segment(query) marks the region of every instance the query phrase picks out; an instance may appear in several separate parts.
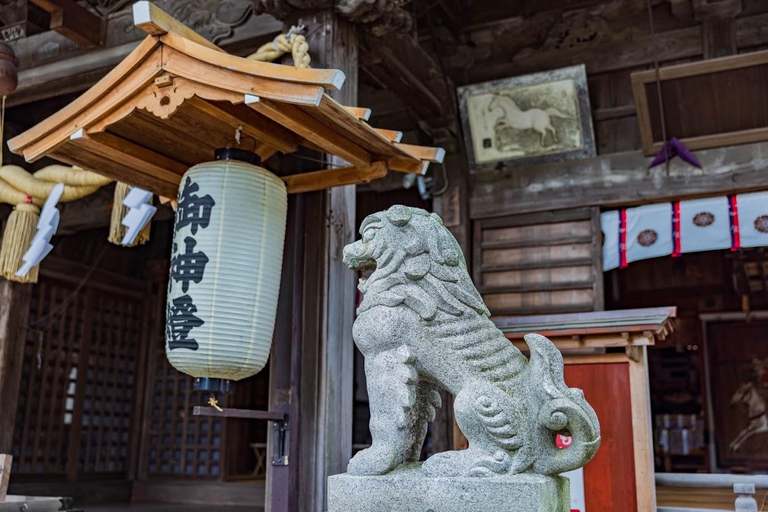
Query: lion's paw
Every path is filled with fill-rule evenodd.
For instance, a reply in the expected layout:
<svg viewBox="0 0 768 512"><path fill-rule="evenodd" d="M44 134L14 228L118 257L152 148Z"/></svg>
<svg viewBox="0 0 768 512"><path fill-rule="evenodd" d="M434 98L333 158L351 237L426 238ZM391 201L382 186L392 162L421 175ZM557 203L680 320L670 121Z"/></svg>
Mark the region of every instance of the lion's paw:
<svg viewBox="0 0 768 512"><path fill-rule="evenodd" d="M398 464L397 456L392 453L392 451L380 448L375 445L357 453L350 461L348 465L347 473L356 476L384 475L394 469Z"/></svg>

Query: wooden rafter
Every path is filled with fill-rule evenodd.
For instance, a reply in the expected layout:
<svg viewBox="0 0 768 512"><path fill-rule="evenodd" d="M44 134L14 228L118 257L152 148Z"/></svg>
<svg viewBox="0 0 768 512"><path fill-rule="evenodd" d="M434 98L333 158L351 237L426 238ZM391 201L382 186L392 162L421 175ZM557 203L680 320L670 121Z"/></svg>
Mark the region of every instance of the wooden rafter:
<svg viewBox="0 0 768 512"><path fill-rule="evenodd" d="M191 29L180 23L155 5L148 1L140 1L133 4L133 16L135 26L150 35L157 36L161 36L170 32L174 32L187 39L208 48L218 51L223 51L216 45L207 39L201 36Z"/></svg>
<svg viewBox="0 0 768 512"><path fill-rule="evenodd" d="M284 177L282 179L286 184L289 193L299 193L320 190L332 187L354 184L367 183L375 179L384 177L387 173L387 168L384 162L375 162L369 166L361 167L347 167L321 171L310 172Z"/></svg>
<svg viewBox="0 0 768 512"><path fill-rule="evenodd" d="M296 106L263 100L257 96L251 95L246 95L245 102L251 108L288 129L319 147L328 147L331 153L336 155L355 165L368 165L371 157L361 148L352 144L337 133L329 129L315 119L299 110Z"/></svg>
<svg viewBox="0 0 768 512"><path fill-rule="evenodd" d="M292 153L298 149L300 139L292 132L281 125L262 115L253 109L247 109L225 102L216 105L193 96L188 103L200 110L222 119L235 126L241 125L244 133L266 143L282 153Z"/></svg>

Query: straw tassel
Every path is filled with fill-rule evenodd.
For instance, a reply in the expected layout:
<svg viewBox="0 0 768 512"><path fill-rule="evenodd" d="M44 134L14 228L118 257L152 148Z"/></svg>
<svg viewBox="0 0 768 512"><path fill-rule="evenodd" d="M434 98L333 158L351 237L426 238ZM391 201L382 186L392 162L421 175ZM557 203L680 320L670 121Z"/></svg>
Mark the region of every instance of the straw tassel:
<svg viewBox="0 0 768 512"><path fill-rule="evenodd" d="M122 245L122 240L128 228L121 223L123 219L130 209L122 203L129 192L131 187L124 183L117 181L113 199L113 206L111 216L109 237L108 241L116 245ZM148 223L137 236L134 242L131 246L148 243L150 236L151 223Z"/></svg>
<svg viewBox="0 0 768 512"><path fill-rule="evenodd" d="M22 257L29 248L37 230L37 224L39 217L39 208L32 204L18 204L11 213L7 221L0 250L0 275L9 280L24 283L36 283L38 279L39 266L34 267L26 276L18 277L14 274L23 264Z"/></svg>

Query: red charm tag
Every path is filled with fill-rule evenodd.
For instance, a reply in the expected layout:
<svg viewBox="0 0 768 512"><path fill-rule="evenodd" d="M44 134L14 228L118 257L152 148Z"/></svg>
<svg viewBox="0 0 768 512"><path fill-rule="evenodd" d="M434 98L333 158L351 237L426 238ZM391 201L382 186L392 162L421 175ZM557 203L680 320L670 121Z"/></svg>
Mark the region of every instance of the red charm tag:
<svg viewBox="0 0 768 512"><path fill-rule="evenodd" d="M557 434L556 439L556 447L560 449L564 449L571 445L574 439L570 436L566 436L559 434Z"/></svg>

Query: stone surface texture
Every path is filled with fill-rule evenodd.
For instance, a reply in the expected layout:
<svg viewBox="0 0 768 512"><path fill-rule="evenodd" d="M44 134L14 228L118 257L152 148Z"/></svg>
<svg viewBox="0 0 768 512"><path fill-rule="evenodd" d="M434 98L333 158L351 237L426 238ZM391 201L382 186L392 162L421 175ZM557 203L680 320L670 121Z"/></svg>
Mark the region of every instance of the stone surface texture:
<svg viewBox="0 0 768 512"><path fill-rule="evenodd" d="M367 217L360 226L362 239L344 248L344 261L351 269L372 273L358 285L363 297L353 329L354 341L364 356L371 415L372 446L356 454L348 465L349 476L383 475L406 463L418 461L428 425L440 405L440 388L455 395L454 410L457 423L470 443L467 450L438 453L427 460L419 471L426 477L492 477L525 473L555 475L583 466L594 456L601 442L598 419L580 389L568 388L563 379L563 356L546 337L531 333L525 337L531 355L529 360L491 323L488 310L470 278L460 247L438 216L416 208L397 206ZM557 432L573 435L573 443L566 449L557 449L555 442Z"/></svg>
<svg viewBox="0 0 768 512"><path fill-rule="evenodd" d="M530 474L482 478L466 477L428 477L421 472L419 464L407 464L383 476L366 476L338 475L329 477L328 494L328 512L489 512L493 511L516 512L569 512L569 481L562 477L550 477Z"/></svg>

